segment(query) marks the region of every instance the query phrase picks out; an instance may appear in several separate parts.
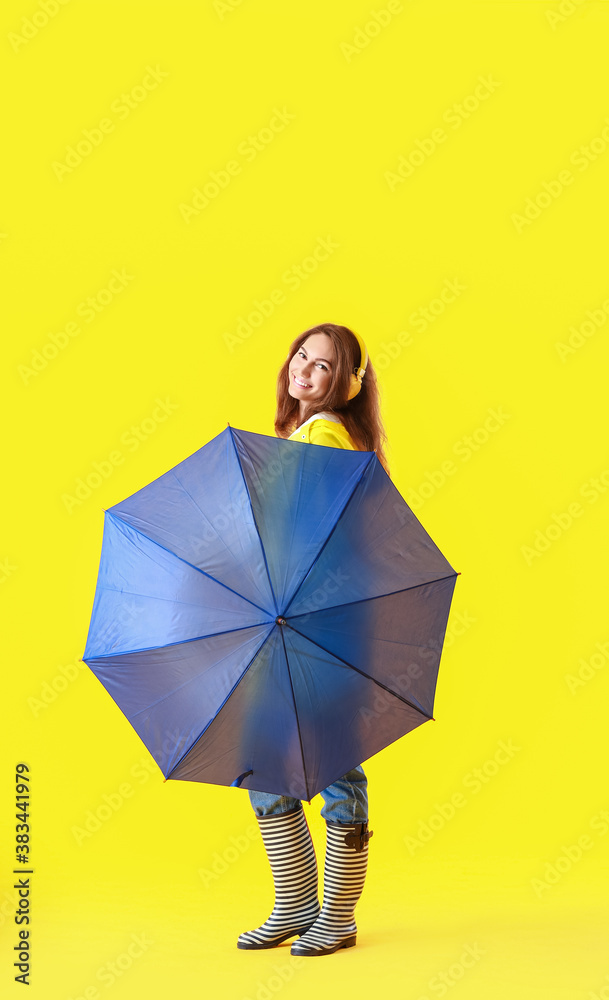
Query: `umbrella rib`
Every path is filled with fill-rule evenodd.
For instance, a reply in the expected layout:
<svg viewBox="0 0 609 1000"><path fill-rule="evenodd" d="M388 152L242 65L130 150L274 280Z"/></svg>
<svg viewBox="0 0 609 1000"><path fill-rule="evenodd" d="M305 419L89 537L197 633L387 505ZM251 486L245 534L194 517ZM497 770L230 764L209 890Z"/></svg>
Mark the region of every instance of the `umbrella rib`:
<svg viewBox="0 0 609 1000"><path fill-rule="evenodd" d="M186 607L196 607L200 608L202 606L200 602L192 601L183 601L176 598L157 596L153 594L147 594L121 588L106 586L99 588L104 592L110 592L136 596L149 600L182 605ZM268 611L263 613L270 617ZM262 611L263 609L258 609Z"/></svg>
<svg viewBox="0 0 609 1000"><path fill-rule="evenodd" d="M302 493L303 467L305 462L305 449L301 449L301 457L299 465L298 494L298 503L300 504ZM287 546L288 551L291 551L293 538L298 524L298 507L294 512L291 524L291 533L289 542ZM288 568L287 562L286 562L282 589L284 593ZM325 456L326 462L323 472L330 464L331 460L331 456ZM285 479L284 468L282 464L282 473L284 480L284 485L287 485ZM328 510L324 516L328 516Z"/></svg>
<svg viewBox="0 0 609 1000"><path fill-rule="evenodd" d="M193 681L201 678L201 673L193 677L189 678L181 684L144 707L133 714L132 718L136 718L144 712L148 712L164 701L171 697L181 690ZM268 636L266 636L255 651L250 662L249 666L254 658L262 647ZM231 650L223 656L224 660L231 655ZM214 667L223 662L219 659L214 665ZM239 680L241 680L242 674Z"/></svg>
<svg viewBox="0 0 609 1000"><path fill-rule="evenodd" d="M198 635L193 637L169 643L148 647L144 647L137 649L124 650L123 651L89 655L86 660L99 660L103 658L115 658L142 652L150 652L159 649L168 649L175 646L204 639L209 639L230 634L234 632L254 628L269 627L275 623L270 622L263 622L245 626L241 626L231 629L226 629L219 632L202 635Z"/></svg>
<svg viewBox="0 0 609 1000"><path fill-rule="evenodd" d="M210 574L196 566L190 562L146 534L141 530L110 511L106 511L106 513L123 523L153 544L167 552L174 558L179 560L204 576L221 586L264 613L268 615L268 611L242 595Z"/></svg>
<svg viewBox="0 0 609 1000"><path fill-rule="evenodd" d="M303 746L299 719L295 695L290 668L289 660L283 631L280 629L288 673L293 700L301 753L307 802L311 800L307 777L306 765Z"/></svg>
<svg viewBox="0 0 609 1000"><path fill-rule="evenodd" d="M229 426L230 436L234 448L238 466L240 470L249 501L252 514L252 518L259 539L260 547L263 557L272 596L275 603L275 613L278 614L278 605L272 582L271 576L264 547L254 512L254 509L249 488L242 466L238 450L235 442L233 429Z"/></svg>
<svg viewBox="0 0 609 1000"><path fill-rule="evenodd" d="M299 506L302 493L303 469L305 461L305 449L301 448L299 456L298 477L298 489L297 500ZM297 507L291 520L291 530L290 539L286 551L291 552L294 535L298 521L298 507ZM282 593L285 594L288 570L288 562L286 559L284 570L282 584ZM282 462L281 467L283 482L287 492L287 485L285 477L285 469Z"/></svg>
<svg viewBox="0 0 609 1000"><path fill-rule="evenodd" d="M414 704L406 698L398 694L381 682L336 654L326 649L322 645L292 626L286 621L287 626L307 640L315 645L324 652L333 657L373 682L393 696L403 702L428 719L432 720L433 716L428 714L421 708Z"/></svg>
<svg viewBox="0 0 609 1000"><path fill-rule="evenodd" d="M192 495L186 488L180 480L174 470L174 475L177 481L187 494L200 512L205 516L209 524L209 520L204 513L195 499ZM221 535L217 532L218 536L224 544L226 549L230 552L228 545L224 541ZM237 457L237 461L244 480L245 481L245 478L238 459L238 454ZM247 484L245 483L247 493L251 508L251 499L249 496L249 491L247 491ZM253 515L253 509L252 511L252 519L256 527L258 531L254 516ZM232 429L229 424L228 426L231 432L231 441L232 439ZM273 593L271 585L271 592L275 600L275 596ZM258 534L260 539L259 532ZM264 550L263 553L264 556ZM268 572L268 566L267 569Z"/></svg>
<svg viewBox="0 0 609 1000"><path fill-rule="evenodd" d="M287 602L284 614L287 614L289 607L294 601L297 594L308 578L337 527L358 487L369 467L375 457L375 453L372 452L369 460L363 468L358 478L335 523L323 544L319 550L307 572L300 582Z"/></svg>
<svg viewBox="0 0 609 1000"><path fill-rule="evenodd" d="M312 611L302 612L298 614L289 614L290 619L314 615L320 612L346 607L358 603L362 603L387 597L402 593L406 593L412 590L454 578L460 574L454 573L447 576L426 581L417 584L384 594L376 595L345 602L338 605L328 605L322 608L317 608Z"/></svg>
<svg viewBox="0 0 609 1000"><path fill-rule="evenodd" d="M217 710L214 716L209 721L195 740L191 745L182 755L166 776L169 779L182 762L193 750L209 728L218 717L220 713L234 692L270 637L273 633L274 629L270 629L269 633L260 645L250 660L243 672L233 686L231 690Z"/></svg>

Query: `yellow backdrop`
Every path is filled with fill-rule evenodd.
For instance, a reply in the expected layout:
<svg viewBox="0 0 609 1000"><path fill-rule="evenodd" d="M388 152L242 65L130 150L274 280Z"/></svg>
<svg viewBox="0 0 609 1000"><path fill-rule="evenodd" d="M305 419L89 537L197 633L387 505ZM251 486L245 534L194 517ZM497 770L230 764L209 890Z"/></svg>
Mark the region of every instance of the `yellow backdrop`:
<svg viewBox="0 0 609 1000"><path fill-rule="evenodd" d="M609 3L584 0L501 2L398 0L286 3L281 0L133 0L11 0L2 7L4 191L0 244L4 273L4 478L0 581L4 615L1 831L0 978L3 997L23 996L17 957L26 941L29 997L51 1000L180 996L229 1000L374 995L400 998L609 997L606 921L609 832L606 725L609 660L606 575L609 472L606 413L609 313L607 259L609 124L606 83ZM228 425L273 434L275 376L294 335L323 320L354 326L364 337L381 382L392 478L459 575L439 674L435 720L368 761L371 827L369 876L358 911L358 946L315 963L290 958L289 947L258 953L237 951L236 935L266 919L272 902L270 875L246 791L163 779L156 764L82 658L101 548L103 511L177 464ZM15 875L15 767L28 765L32 873ZM322 863L324 834L319 797L306 807Z"/></svg>

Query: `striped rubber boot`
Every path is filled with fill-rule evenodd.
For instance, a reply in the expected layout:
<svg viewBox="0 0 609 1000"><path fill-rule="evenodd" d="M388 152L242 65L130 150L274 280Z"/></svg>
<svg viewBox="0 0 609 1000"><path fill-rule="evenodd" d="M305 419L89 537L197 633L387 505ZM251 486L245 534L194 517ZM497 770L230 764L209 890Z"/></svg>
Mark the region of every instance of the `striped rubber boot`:
<svg viewBox="0 0 609 1000"><path fill-rule="evenodd" d="M355 945L357 929L354 917L354 910L363 890L367 867L368 853L368 841L372 835L367 823L355 824L342 824L326 821L327 831L327 840L324 876L324 899L320 915L308 932L291 946L291 955L314 956L331 954L337 950Z"/></svg>
<svg viewBox="0 0 609 1000"><path fill-rule="evenodd" d="M318 896L318 874L314 848L302 804L294 810L285 813L256 817L270 864L275 888L275 904L271 915L258 929L241 934L238 939L238 949L264 949L273 947L294 936L304 934L315 921L320 911Z"/></svg>

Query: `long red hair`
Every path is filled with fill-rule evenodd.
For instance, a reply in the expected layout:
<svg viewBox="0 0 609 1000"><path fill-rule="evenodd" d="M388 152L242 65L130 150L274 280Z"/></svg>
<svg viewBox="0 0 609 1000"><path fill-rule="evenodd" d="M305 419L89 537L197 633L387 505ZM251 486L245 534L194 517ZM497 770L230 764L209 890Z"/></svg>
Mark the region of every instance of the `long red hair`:
<svg viewBox="0 0 609 1000"><path fill-rule="evenodd" d="M369 359L359 394L347 401L351 374L354 368L361 365L360 348L356 337L349 328L331 323L323 323L307 330L298 336L291 344L288 357L279 371L277 382L277 408L275 420L275 433L282 438L286 438L305 420L317 412L330 411L340 419L359 450L374 451L388 475L389 471L384 449L387 439L381 418L379 389L374 369ZM306 406L303 421L299 416L300 401L289 394L289 364L295 354L310 335L320 333L328 334L333 344L336 358L332 371L333 376L328 390L323 398L312 401Z"/></svg>

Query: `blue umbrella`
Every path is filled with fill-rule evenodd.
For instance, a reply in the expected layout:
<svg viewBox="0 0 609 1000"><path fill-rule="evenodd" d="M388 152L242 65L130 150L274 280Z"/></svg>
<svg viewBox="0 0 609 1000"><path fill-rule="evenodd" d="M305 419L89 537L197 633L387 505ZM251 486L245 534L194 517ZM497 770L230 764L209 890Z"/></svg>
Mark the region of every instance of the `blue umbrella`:
<svg viewBox="0 0 609 1000"><path fill-rule="evenodd" d="M83 658L133 726L167 778L240 786L308 800L343 774L433 716L433 704L444 635L457 575L400 495L373 452L351 451L267 436L228 427L198 451L136 493L105 511L102 549L91 621Z"/></svg>

